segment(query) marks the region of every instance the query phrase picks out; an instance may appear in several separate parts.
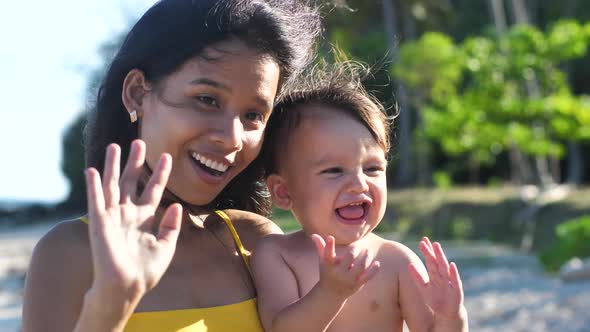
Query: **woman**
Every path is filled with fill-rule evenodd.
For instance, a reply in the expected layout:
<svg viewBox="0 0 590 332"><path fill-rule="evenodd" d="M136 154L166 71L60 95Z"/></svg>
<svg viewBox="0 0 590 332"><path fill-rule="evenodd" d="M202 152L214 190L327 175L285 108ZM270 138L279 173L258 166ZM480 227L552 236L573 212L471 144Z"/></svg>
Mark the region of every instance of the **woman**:
<svg viewBox="0 0 590 332"><path fill-rule="evenodd" d="M316 11L301 1L281 0L163 0L154 5L133 27L111 65L98 94L95 112L90 114L86 135L88 219L60 223L42 239L35 249L27 276L23 314L23 331L171 331L260 330L254 302L255 294L247 263L248 250L263 236L280 231L275 225L258 215L268 213L269 201L260 181L261 169L255 160L260 150L264 129L275 100L310 57L313 43L319 32L319 19Z"/></svg>

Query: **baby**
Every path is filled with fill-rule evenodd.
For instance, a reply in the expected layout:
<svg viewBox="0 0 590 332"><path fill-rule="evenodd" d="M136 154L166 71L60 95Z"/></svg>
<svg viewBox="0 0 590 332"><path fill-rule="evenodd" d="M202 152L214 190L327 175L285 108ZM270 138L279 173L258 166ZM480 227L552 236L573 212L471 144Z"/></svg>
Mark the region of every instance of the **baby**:
<svg viewBox="0 0 590 332"><path fill-rule="evenodd" d="M261 320L266 331L401 331L404 320L411 331L467 331L467 313L463 303L463 288L456 265L448 262L440 245L423 238L418 247L424 256L428 272L415 254L402 244L382 238L371 232L383 218L387 201L386 171L389 146L389 121L379 103L370 98L344 67L340 66L307 87L289 95L276 107L266 131L276 140L265 142L263 154L268 165L267 182L274 204L281 209L290 210L302 227L301 231L284 235L273 235L264 239L254 251L252 259L253 274L258 292L258 307Z"/></svg>

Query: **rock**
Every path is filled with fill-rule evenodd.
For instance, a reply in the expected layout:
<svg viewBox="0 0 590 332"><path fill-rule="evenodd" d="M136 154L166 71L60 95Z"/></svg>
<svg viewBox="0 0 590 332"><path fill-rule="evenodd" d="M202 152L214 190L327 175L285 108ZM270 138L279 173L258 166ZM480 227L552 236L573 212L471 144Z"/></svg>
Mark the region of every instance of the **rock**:
<svg viewBox="0 0 590 332"><path fill-rule="evenodd" d="M567 282L571 282L582 281L590 280L590 257L583 260L577 257L574 257L563 265L560 270L560 277L563 281Z"/></svg>

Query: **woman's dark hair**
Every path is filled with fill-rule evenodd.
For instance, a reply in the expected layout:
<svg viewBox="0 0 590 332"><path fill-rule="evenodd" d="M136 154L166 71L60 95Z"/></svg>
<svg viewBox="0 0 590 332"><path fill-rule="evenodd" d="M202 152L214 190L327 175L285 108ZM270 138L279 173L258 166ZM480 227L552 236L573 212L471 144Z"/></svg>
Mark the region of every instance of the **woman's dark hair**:
<svg viewBox="0 0 590 332"><path fill-rule="evenodd" d="M86 161L87 167L94 167L102 174L106 147L111 143L120 144L122 152L122 166L126 163L131 141L139 137L137 123L130 123L128 113L122 102L121 94L125 77L134 68L141 70L149 82L156 84L191 58L202 54L205 48L215 43L236 38L260 53L271 56L278 64L280 69L280 93L285 90L295 76L312 59L315 40L320 32L320 19L317 9L304 0L161 0L148 10L131 29L118 52L115 56L98 91L95 107L89 114L85 131ZM260 162L253 162L229 184L210 205L215 208L236 208L267 215L270 208L269 197L263 182Z"/></svg>
<svg viewBox="0 0 590 332"><path fill-rule="evenodd" d="M358 62L342 61L332 64L320 63L300 79L299 86L283 96L276 106L267 124L264 143L259 158L264 165L266 177L279 171L284 154L290 139L307 112L321 112L324 106L350 116L364 125L387 156L390 148L390 139L389 134L394 116L387 116L386 111L380 102L374 97L365 91L361 82L371 74L371 69ZM305 106L320 106L318 107L303 107Z"/></svg>

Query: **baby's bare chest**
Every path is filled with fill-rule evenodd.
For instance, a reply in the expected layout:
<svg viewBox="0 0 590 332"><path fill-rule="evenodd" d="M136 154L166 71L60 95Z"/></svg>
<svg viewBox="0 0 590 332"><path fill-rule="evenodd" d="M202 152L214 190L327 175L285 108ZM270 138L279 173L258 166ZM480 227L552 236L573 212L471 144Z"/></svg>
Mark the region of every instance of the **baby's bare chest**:
<svg viewBox="0 0 590 332"><path fill-rule="evenodd" d="M384 266L380 271L359 290L349 298L336 318L332 323L328 331L342 332L347 331L402 331L402 317L398 303L397 274ZM288 259L298 283L299 296L303 297L319 282L319 260L312 255L302 256L296 258Z"/></svg>

